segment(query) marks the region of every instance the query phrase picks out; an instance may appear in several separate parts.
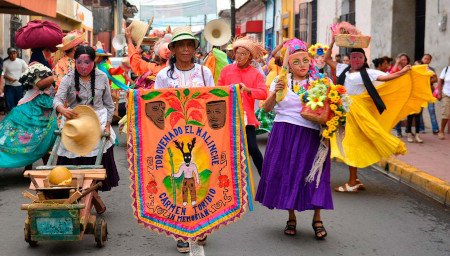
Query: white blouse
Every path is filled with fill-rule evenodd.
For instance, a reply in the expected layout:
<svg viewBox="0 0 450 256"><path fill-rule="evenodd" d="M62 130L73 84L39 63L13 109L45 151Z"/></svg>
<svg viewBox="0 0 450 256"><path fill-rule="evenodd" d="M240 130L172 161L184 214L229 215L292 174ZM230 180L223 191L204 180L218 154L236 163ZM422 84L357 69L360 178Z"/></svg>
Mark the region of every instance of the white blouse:
<svg viewBox="0 0 450 256"><path fill-rule="evenodd" d="M366 92L366 89L363 82L360 72L355 72L351 73L347 70L344 86L345 86L347 90L347 94L352 95L359 95ZM378 70L370 69L366 69L370 79L373 82L377 81L377 77L385 75L387 74L383 72ZM338 63L336 67L336 76L339 77L340 75L348 66L349 65L345 64ZM382 83L374 83L374 86L380 85Z"/></svg>
<svg viewBox="0 0 450 256"><path fill-rule="evenodd" d="M277 103L274 108L275 113L275 117L274 122L284 122L296 125L313 129L318 130L320 129L320 125L305 119L300 114L302 110L303 106L300 99L300 96L295 93L292 89L292 84L291 73L288 76L288 91L286 97L282 101ZM270 88L270 92L275 92L275 87L278 81L278 77L276 77L271 84ZM300 82L301 87L306 84L307 80L304 80Z"/></svg>
<svg viewBox="0 0 450 256"><path fill-rule="evenodd" d="M194 66L191 70L183 71L177 69L175 65L174 68L173 79L168 76L167 72L171 66L166 67L157 73L154 89L169 88L184 88L195 87L210 86L214 86L214 79L211 71L207 67L198 64L194 64ZM202 67L203 69L203 77L202 74Z"/></svg>

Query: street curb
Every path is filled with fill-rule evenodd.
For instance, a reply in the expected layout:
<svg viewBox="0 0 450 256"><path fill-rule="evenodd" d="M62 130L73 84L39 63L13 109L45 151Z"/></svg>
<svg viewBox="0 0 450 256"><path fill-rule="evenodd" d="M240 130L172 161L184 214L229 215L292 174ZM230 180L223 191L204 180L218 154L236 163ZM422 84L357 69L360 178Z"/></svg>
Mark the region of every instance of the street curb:
<svg viewBox="0 0 450 256"><path fill-rule="evenodd" d="M407 185L433 198L446 206L450 206L450 183L433 176L424 171L423 171L392 157L383 160L373 166L377 169Z"/></svg>

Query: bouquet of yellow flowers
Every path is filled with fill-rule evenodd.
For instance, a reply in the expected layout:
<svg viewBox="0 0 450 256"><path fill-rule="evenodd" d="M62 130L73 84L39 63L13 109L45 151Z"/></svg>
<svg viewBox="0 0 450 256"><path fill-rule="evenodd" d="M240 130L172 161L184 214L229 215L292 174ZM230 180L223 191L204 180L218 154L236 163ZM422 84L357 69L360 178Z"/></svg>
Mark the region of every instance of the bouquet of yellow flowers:
<svg viewBox="0 0 450 256"><path fill-rule="evenodd" d="M322 137L329 139L336 131L339 126L345 124L346 118L350 103L350 99L346 93L346 88L341 85L334 85L332 80L322 75L317 79L311 82L306 92L300 95L301 100L304 105L301 114L303 118L320 124L326 126L322 133Z"/></svg>

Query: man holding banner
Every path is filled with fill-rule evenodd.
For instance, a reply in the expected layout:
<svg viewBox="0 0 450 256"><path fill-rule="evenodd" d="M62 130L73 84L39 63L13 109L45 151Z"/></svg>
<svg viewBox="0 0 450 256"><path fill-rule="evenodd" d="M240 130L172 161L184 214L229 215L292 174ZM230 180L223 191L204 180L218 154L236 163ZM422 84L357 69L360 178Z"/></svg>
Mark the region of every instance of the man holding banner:
<svg viewBox="0 0 450 256"><path fill-rule="evenodd" d="M250 182L247 151L243 129L243 114L240 91L238 86L214 87L213 77L210 70L192 62L195 51L199 43L188 27L174 29L174 35L169 47L173 54L169 66L160 71L156 79L155 90L131 90L129 96L129 118L128 154L132 184L134 214L139 223L154 230L168 235L178 240L177 247L179 252L190 252L190 241L196 241L200 245L206 244L206 236L218 227L232 222L241 217L247 204L251 207L252 192Z"/></svg>

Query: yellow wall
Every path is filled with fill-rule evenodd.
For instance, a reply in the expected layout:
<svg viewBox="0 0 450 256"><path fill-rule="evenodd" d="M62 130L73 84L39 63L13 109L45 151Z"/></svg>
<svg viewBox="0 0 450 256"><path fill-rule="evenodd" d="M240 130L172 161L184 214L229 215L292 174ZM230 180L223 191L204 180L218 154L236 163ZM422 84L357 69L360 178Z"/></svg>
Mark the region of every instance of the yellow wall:
<svg viewBox="0 0 450 256"><path fill-rule="evenodd" d="M284 34L284 37L293 38L294 36L294 0L282 0L282 15L283 19L282 24L283 24L283 28L287 27L287 29L288 35Z"/></svg>

